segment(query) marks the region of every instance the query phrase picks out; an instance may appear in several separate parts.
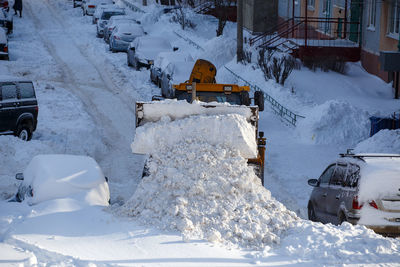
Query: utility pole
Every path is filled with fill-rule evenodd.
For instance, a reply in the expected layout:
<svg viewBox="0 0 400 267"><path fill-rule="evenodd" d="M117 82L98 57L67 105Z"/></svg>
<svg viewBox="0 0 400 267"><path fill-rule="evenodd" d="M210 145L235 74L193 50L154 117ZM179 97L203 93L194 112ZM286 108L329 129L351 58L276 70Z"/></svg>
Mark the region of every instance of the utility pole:
<svg viewBox="0 0 400 267"><path fill-rule="evenodd" d="M243 60L243 0L237 0L237 62L239 62Z"/></svg>

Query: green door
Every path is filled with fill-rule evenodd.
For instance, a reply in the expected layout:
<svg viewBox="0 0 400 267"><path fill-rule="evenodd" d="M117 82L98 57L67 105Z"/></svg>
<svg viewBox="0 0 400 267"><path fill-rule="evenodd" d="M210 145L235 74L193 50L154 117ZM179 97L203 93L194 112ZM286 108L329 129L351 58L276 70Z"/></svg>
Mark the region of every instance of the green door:
<svg viewBox="0 0 400 267"><path fill-rule="evenodd" d="M360 33L361 25L360 27L361 22L362 8L362 0L353 0L351 1L350 12L350 20L351 24L350 25L350 29L349 40L350 40L357 43L360 39L359 37Z"/></svg>

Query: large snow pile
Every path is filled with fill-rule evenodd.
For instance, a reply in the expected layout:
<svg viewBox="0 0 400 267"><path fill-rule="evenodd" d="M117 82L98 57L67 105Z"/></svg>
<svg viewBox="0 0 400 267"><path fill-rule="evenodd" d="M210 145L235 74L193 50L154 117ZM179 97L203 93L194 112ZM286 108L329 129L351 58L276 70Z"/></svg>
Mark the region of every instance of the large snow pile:
<svg viewBox="0 0 400 267"><path fill-rule="evenodd" d="M356 146L355 151L357 153L400 153L400 130L389 130L385 129L380 131L373 136L363 141Z"/></svg>
<svg viewBox="0 0 400 267"><path fill-rule="evenodd" d="M156 123L149 123L137 129L135 141L132 145L133 150L151 154L147 163L149 176L144 177L133 196L120 210L120 214L138 217L142 222L153 224L163 229L175 229L182 232L184 239L203 238L213 242L220 242L254 248L261 248L268 244L279 243L281 234L297 219L295 214L271 197L271 193L262 186L252 167L248 166L244 155L251 151L255 154L256 146L249 141L255 139L255 131L242 115L235 114L195 116L171 122L166 119Z"/></svg>
<svg viewBox="0 0 400 267"><path fill-rule="evenodd" d="M305 114L305 118L299 121L297 129L300 135L305 141L312 142L319 144L335 144L354 145L368 137L369 133L369 118L368 113L346 102L335 100L331 100L312 109Z"/></svg>

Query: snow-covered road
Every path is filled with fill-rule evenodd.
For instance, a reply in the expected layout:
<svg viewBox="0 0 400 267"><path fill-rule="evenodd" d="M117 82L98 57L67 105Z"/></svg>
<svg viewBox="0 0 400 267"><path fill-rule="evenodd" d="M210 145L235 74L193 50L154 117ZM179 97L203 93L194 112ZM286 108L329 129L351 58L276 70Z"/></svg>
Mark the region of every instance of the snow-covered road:
<svg viewBox="0 0 400 267"><path fill-rule="evenodd" d="M119 204L130 198L140 182L143 159L131 153L130 145L135 134L134 111L134 100L150 100L152 95L159 94L159 89L150 83L148 70L136 71L126 66L126 53L111 53L101 39L95 38L95 26L91 24L91 17L82 16L79 8L72 9L72 0L24 0L24 18L15 17L15 30L10 42L11 62L0 62L0 73L26 77L35 81L39 105L39 124L32 141L27 144L11 136L0 136L0 165L0 181L4 182L0 188L1 198L5 199L15 192L17 184L13 179L14 173L22 171L32 156L41 153L59 153L86 154L95 158L109 179L113 206L105 211L97 207L84 207L69 200L57 200L34 206L0 201L0 265L108 266L112 265L151 266L232 266L269 265L337 265L344 264L397 266L400 256L400 240L381 237L364 227L347 224L335 226L299 220L286 232L274 227L280 238L280 243L265 247L264 251L243 249L197 240L183 240L179 232L156 229L157 221L142 225L137 218L122 218L118 212ZM336 143L329 134L332 128L318 128L322 122L317 119L306 121L310 127L293 128L285 125L268 109L260 115L260 129L266 133L267 142L266 186L273 196L302 218L306 218L306 206L311 188L307 184L307 178L316 178L327 164L347 147L347 143ZM210 39L214 34L215 19L194 15L188 16L199 25L196 30L188 29L184 34L208 49L204 54L177 38L172 30L180 30L176 23L171 22L170 15L162 15L157 7L148 7L148 14L131 14L144 17L142 24L150 35L163 35L181 50L216 61L219 66L231 61L234 53L231 40L236 26L228 23L224 37ZM275 97L301 111L312 114L315 103L322 105L317 111L325 115L326 122L339 126L332 135L343 132L342 139L357 140L358 131L344 126L354 109L337 109L336 102L325 104L333 95L326 94L319 98L318 83L309 94L321 102L312 100L309 106L303 104L311 99L307 97L307 80L300 77L305 74L309 77L330 77L333 89L337 74L322 74L301 70L289 82L301 84L302 91L295 97L264 81L251 66L237 65L237 72L265 85ZM376 96L373 87L379 87L378 94L387 88L371 78L371 94L366 95L362 106L368 106ZM391 110L397 103L387 100L387 93L381 103L388 103L384 110ZM359 94L357 89L350 101L354 105ZM307 128L312 128L311 135L300 131ZM335 121L333 113L345 119ZM339 99L346 99L343 88ZM228 81L233 82L232 77L226 74ZM354 76L352 82L357 82L360 78ZM299 104L301 96L306 100ZM379 111L379 104L373 107Z"/></svg>

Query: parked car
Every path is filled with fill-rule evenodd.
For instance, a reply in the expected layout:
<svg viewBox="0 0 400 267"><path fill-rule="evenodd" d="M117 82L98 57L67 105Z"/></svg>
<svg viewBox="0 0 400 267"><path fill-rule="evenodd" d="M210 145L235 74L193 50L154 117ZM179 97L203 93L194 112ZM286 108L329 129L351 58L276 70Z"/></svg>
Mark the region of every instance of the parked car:
<svg viewBox="0 0 400 267"><path fill-rule="evenodd" d="M96 8L92 17L92 24L96 24L101 15L101 14L104 9L116 7L118 6L111 4L112 5L108 4L103 4L105 5L100 5L96 6Z"/></svg>
<svg viewBox="0 0 400 267"><path fill-rule="evenodd" d="M97 23L97 37L98 37L102 38L104 33L104 29L108 21L112 16L121 15L126 15L124 8L114 7L113 8L109 8L102 10L98 20Z"/></svg>
<svg viewBox="0 0 400 267"><path fill-rule="evenodd" d="M0 9L0 28L4 28L5 29L7 34L8 34L12 33L13 29L13 16L8 12L3 9Z"/></svg>
<svg viewBox="0 0 400 267"><path fill-rule="evenodd" d="M85 2L82 6L83 11L83 15L88 15L92 16L98 4L99 5L109 5L114 4L113 0L85 0Z"/></svg>
<svg viewBox="0 0 400 267"><path fill-rule="evenodd" d="M9 10L9 1L7 0L0 0L0 9L4 9L3 10L8 12Z"/></svg>
<svg viewBox="0 0 400 267"><path fill-rule="evenodd" d="M173 49L168 40L161 37L155 37L144 36L136 38L133 42L132 41L129 45L127 52L127 60L128 66L133 66L138 71L141 67L145 67L149 69L151 65L153 65L155 59L159 53L164 52L171 51L175 51L179 49L175 47Z"/></svg>
<svg viewBox="0 0 400 267"><path fill-rule="evenodd" d="M73 0L73 8L75 8L79 6L82 6L82 0Z"/></svg>
<svg viewBox="0 0 400 267"><path fill-rule="evenodd" d="M190 76L195 62L191 62L173 62L169 63L167 67L162 71L161 78L161 93L163 97L170 98L175 98L175 94L172 84L178 84L183 83L188 80Z"/></svg>
<svg viewBox="0 0 400 267"><path fill-rule="evenodd" d="M0 28L0 59L9 60L8 46L8 42L6 33L4 29L2 28Z"/></svg>
<svg viewBox="0 0 400 267"><path fill-rule="evenodd" d="M0 133L5 134L13 134L24 140L29 141L32 137L32 133L36 130L38 113L38 105L35 93L34 84L30 81L7 77L0 77Z"/></svg>
<svg viewBox="0 0 400 267"><path fill-rule="evenodd" d="M116 16L112 16L108 21L104 29L103 37L105 42L108 43L109 43L109 38L112 32L117 24L128 23L132 22L135 23L139 24L141 23L132 17L127 15L118 15Z"/></svg>
<svg viewBox="0 0 400 267"><path fill-rule="evenodd" d="M400 235L400 155L380 154L356 154L348 153L346 154L341 154L341 158L329 165L318 179L312 179L308 180L308 184L314 187L308 203L308 216L310 220L326 223L340 224L345 221L355 224L359 224L364 225L378 233L386 235L396 236Z"/></svg>
<svg viewBox="0 0 400 267"><path fill-rule="evenodd" d="M114 52L121 51L126 52L129 45L135 38L145 35L145 33L142 26L139 25L135 23L126 23L122 24L118 24L114 29L110 37L109 47L112 52Z"/></svg>
<svg viewBox="0 0 400 267"><path fill-rule="evenodd" d="M54 199L69 198L84 202L90 205L109 206L110 195L107 180L96 161L92 158L87 156L69 155L60 154L56 155L36 155L30 162L23 173L17 173L15 178L22 181L14 198L9 201L26 202L31 205Z"/></svg>
<svg viewBox="0 0 400 267"><path fill-rule="evenodd" d="M162 52L160 53L159 53L153 64L150 68L150 78L151 82L155 83L160 89L161 87L161 74L166 67L172 62L178 62L176 61L187 62L193 62L193 59L189 53L183 52Z"/></svg>

